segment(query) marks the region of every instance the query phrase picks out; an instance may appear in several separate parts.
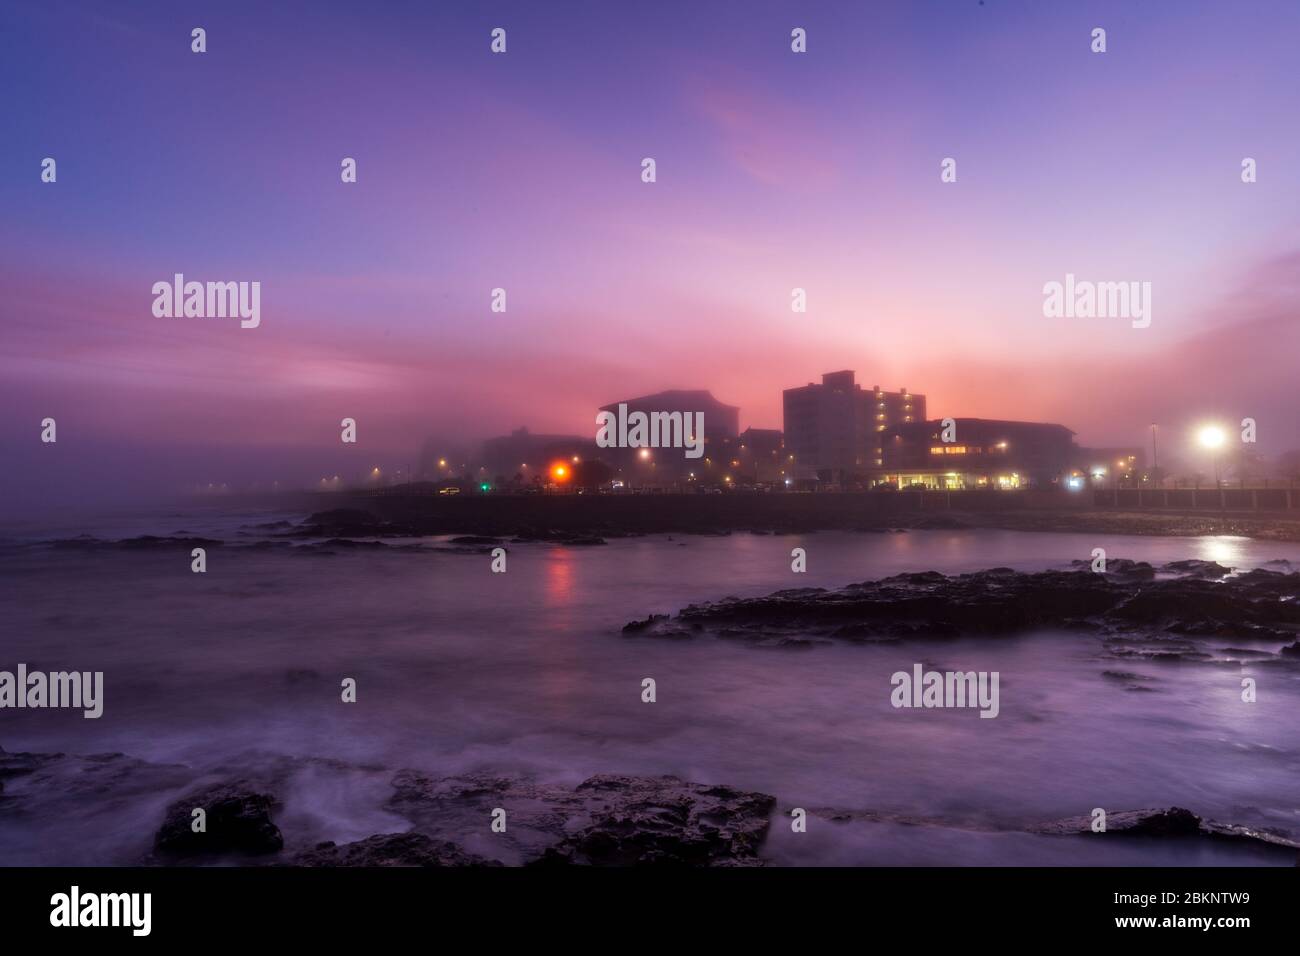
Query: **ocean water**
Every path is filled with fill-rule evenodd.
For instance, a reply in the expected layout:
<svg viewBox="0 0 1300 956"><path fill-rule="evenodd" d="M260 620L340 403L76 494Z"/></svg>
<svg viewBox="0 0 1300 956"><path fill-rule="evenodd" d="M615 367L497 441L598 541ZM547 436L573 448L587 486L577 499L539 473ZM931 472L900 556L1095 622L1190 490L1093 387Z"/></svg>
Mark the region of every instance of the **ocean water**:
<svg viewBox="0 0 1300 956"><path fill-rule="evenodd" d="M439 775L485 770L574 785L594 773L662 774L772 793L779 801L764 855L780 864L878 865L1278 863L1245 844L1044 837L1023 832L1026 825L1090 812L1180 805L1217 820L1300 832L1300 667L1283 663L1114 661L1096 636L1070 633L794 649L757 648L715 639L661 640L623 636L623 623L697 602L800 586L834 587L905 571L1062 568L1103 546L1110 555L1154 562L1201 557L1243 569L1283 559L1300 564L1300 545L1233 538L1157 538L974 530L868 534L656 536L615 540L600 548L511 543L506 574L491 574L488 554L456 551L442 537L391 542L422 547L313 553L213 547L206 574L192 574L187 551L76 550L31 545L32 529L17 529L0 548L0 668L104 671L104 717L92 721L67 711L0 710L0 745L10 752L121 753L153 763L183 765L165 786L107 784L77 765L40 777L12 777L0 799L0 864L126 864L148 850L165 806L214 768L271 766L291 758L278 822L290 847L349 841L410 826L383 808L393 771L408 767ZM919 661L929 669L1000 671L1000 716L990 721L973 710L897 710L890 706L890 675ZM90 531L111 536L185 531L251 542L266 534L247 527L278 516L178 514L115 520ZM807 834L790 832L792 807L871 813L839 824L814 811ZM442 835L489 854L481 835L453 830ZM1103 676L1107 669L1138 673L1146 691ZM790 549L808 552L808 573L790 573ZM1257 678L1258 701L1241 702L1241 677ZM340 680L357 680L357 703L340 703ZM656 680L657 702L640 700L644 677Z"/></svg>

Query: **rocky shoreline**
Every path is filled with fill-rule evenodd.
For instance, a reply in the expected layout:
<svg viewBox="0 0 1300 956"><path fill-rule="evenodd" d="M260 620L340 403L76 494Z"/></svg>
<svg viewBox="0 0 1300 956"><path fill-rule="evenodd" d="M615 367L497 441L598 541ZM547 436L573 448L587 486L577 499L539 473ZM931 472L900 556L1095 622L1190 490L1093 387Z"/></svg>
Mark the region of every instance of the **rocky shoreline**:
<svg viewBox="0 0 1300 956"><path fill-rule="evenodd" d="M747 867L770 865L764 846L772 827L789 825L792 810L768 794L662 777L598 774L573 787L539 784L518 775L481 773L440 777L409 769L394 772L383 809L406 820L409 829L380 833L347 843L291 844L275 821L289 809L275 789L285 787L290 773L308 763L340 772L355 768L333 761L279 757L270 773L228 776L215 782L182 784L188 768L150 764L122 754L88 755L9 753L0 751L0 797L0 814L23 814L41 800L120 799L131 792L181 793L167 804L149 852L125 864L156 866L234 865L309 867L676 866ZM809 808L808 815L830 826L879 823L983 832L1018 833L1065 839L1135 838L1245 843L1279 865L1296 861L1300 845L1290 832L1211 821L1181 807L1113 811L1108 814L1106 834L1093 833L1090 816L1004 825L976 825L865 810ZM76 794L47 794L46 785L70 770L85 782ZM206 812L206 830L196 834L191 825L196 807ZM506 812L505 832L493 832L490 822L498 809ZM16 789L11 784L24 778L32 785Z"/></svg>
<svg viewBox="0 0 1300 956"><path fill-rule="evenodd" d="M1112 558L1105 573L1093 572L1088 562L1075 561L1073 570L1028 573L1000 567L951 577L937 572L907 573L832 590L809 588L783 590L758 598L725 600L688 606L674 616L656 615L624 625L626 637L682 639L705 635L767 646L806 647L833 641L874 642L921 638L1010 635L1054 629L1095 633L1108 639L1114 655L1208 660L1210 653L1198 649L1194 639L1265 643L1276 647L1239 649L1258 658L1300 659L1300 572L1292 572L1288 563L1238 574L1214 562L1182 561L1159 566Z"/></svg>

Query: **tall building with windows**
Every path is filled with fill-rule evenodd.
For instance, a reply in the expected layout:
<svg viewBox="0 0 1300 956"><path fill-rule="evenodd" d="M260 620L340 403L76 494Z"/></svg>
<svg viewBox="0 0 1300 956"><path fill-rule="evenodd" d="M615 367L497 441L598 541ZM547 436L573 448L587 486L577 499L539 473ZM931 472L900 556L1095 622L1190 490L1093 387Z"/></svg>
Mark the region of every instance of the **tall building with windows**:
<svg viewBox="0 0 1300 956"><path fill-rule="evenodd" d="M844 486L863 481L884 465L883 433L890 427L926 420L926 398L903 389L889 392L875 385L869 390L856 383L853 370L825 373L820 384L813 383L783 391L784 431L788 470L796 480L811 480Z"/></svg>

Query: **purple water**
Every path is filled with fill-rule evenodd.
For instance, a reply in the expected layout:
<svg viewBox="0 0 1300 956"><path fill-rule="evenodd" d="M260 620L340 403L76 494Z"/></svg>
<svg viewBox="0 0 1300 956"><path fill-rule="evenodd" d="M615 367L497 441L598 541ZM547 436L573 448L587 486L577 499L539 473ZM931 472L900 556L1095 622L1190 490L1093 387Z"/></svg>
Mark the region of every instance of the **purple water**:
<svg viewBox="0 0 1300 956"><path fill-rule="evenodd" d="M346 764L305 763L292 774L279 823L289 845L353 840L410 826L382 808L393 770L409 766L439 775L488 769L573 784L594 773L667 774L772 793L779 802L765 855L782 864L1176 864L1261 862L1247 847L1060 839L1016 832L1024 823L1110 810L1179 805L1220 820L1300 832L1300 676L1294 665L1113 661L1095 636L1063 633L795 650L759 649L712 639L658 641L621 636L623 623L694 602L800 586L837 586L905 571L1061 568L1103 546L1110 556L1151 561L1205 558L1244 569L1280 558L1300 563L1300 545L1233 538L1153 538L976 530L867 534L632 538L597 547L511 544L508 574L491 574L487 555L430 548L321 555L212 548L206 575L192 574L186 552L61 551L12 545L0 548L0 598L5 624L0 665L105 671L105 716L85 721L77 711L0 711L0 745L9 751L113 752L201 770L232 761L248 767L287 756L337 758ZM79 793L74 802L29 800L24 814L0 811L0 863L126 864L147 851L165 806L182 792ZM980 720L976 711L896 710L889 705L890 675L919 661L941 670L999 670L1002 713ZM251 519L171 514L147 527L115 521L110 533L232 533ZM922 819L930 825L812 820L807 834L791 834L787 814L794 807L864 810ZM1101 675L1117 668L1154 678L1141 694ZM358 680L358 703L341 704L338 685L345 676ZM790 573L790 549L807 548L808 573ZM1258 679L1258 702L1240 702L1242 676ZM641 703L643 677L657 680L657 703ZM33 782L18 776L6 783L11 797Z"/></svg>

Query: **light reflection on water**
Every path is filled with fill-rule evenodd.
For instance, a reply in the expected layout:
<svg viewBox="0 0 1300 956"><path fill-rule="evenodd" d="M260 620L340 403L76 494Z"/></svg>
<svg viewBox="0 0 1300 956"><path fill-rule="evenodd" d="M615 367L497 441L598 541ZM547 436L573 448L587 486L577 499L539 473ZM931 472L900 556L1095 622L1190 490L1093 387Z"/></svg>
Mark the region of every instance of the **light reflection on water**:
<svg viewBox="0 0 1300 956"><path fill-rule="evenodd" d="M1249 538L1233 536L1215 536L1194 539L1197 546L1196 558L1213 561L1228 567L1240 567L1245 563L1253 542Z"/></svg>

